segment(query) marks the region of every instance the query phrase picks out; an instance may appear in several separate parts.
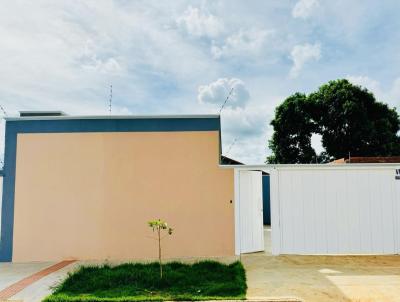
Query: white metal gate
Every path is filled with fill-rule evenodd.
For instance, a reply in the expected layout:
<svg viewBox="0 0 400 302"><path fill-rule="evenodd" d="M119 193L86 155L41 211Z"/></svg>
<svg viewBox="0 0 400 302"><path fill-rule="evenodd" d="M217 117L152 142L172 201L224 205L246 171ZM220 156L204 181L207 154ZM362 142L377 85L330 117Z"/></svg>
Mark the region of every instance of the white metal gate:
<svg viewBox="0 0 400 302"><path fill-rule="evenodd" d="M321 166L279 167L270 170L271 178L272 254L395 254L400 253L400 180L395 177L400 166L374 165L367 166L341 165L336 167L330 166Z"/></svg>
<svg viewBox="0 0 400 302"><path fill-rule="evenodd" d="M263 225L262 180L262 171L235 171L236 183L240 185L236 187L235 209L236 223L236 254L263 251L264 249Z"/></svg>

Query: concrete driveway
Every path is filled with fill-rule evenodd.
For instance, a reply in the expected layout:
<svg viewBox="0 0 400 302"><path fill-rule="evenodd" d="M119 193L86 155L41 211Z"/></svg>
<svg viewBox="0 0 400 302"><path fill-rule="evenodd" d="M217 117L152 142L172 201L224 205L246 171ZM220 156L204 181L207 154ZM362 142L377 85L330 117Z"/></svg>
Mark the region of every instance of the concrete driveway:
<svg viewBox="0 0 400 302"><path fill-rule="evenodd" d="M270 297L278 298L287 297L297 298L306 301L336 301L348 301L367 302L371 301L400 302L400 256L277 256L270 256L270 229L265 229L266 252L242 255L241 259L245 267L248 281L248 288L247 297L251 299Z"/></svg>
<svg viewBox="0 0 400 302"><path fill-rule="evenodd" d="M248 298L271 297L295 297L305 301L387 301L400 301L400 256L284 256L274 257L263 254L242 255L242 260L246 270L248 281Z"/></svg>

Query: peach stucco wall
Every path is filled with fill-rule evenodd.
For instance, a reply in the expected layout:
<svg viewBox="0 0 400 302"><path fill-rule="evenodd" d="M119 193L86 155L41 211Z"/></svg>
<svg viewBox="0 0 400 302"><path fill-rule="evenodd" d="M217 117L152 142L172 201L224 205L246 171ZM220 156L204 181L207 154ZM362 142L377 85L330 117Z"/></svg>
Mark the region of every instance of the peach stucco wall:
<svg viewBox="0 0 400 302"><path fill-rule="evenodd" d="M217 131L198 132L144 132L85 133L17 134L17 154L13 254L13 261L59 260L67 258L88 259L133 259L157 257L157 242L149 237L154 236L146 222L155 218L164 218L174 229L174 234L163 241L165 258L184 257L219 256L234 255L234 227L233 190L233 170L219 169L219 135Z"/></svg>

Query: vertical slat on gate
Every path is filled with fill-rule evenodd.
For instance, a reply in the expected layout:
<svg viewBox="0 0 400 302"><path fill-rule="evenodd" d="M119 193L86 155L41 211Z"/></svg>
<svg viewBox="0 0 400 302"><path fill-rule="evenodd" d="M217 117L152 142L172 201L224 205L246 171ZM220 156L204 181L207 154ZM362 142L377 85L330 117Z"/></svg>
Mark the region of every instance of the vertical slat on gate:
<svg viewBox="0 0 400 302"><path fill-rule="evenodd" d="M324 182L324 174L321 173L321 171L315 171L313 181L315 182L313 188L308 190L314 190L315 206L314 211L315 219L315 223L314 227L316 231L315 242L316 249L314 253L317 254L321 254L326 253L326 234L325 229L326 225L325 214L325 195L324 191L325 187Z"/></svg>
<svg viewBox="0 0 400 302"><path fill-rule="evenodd" d="M311 196L307 196L303 191L302 198L304 203L303 214L303 221L308 221L309 223L304 224L305 239L304 242L304 253L310 253L316 250L316 233L315 226L316 220L313 214L315 206L314 194L310 192ZM308 171L305 171L303 179L304 179L305 183L303 183L303 186L310 186L310 182L313 182L315 178L312 172Z"/></svg>
<svg viewBox="0 0 400 302"><path fill-rule="evenodd" d="M270 172L270 195L271 217L271 241L272 249L271 251L273 255L279 255L281 252L281 238L282 234L281 225L281 206L279 192L280 187L279 178L279 171L276 169L272 169Z"/></svg>
<svg viewBox="0 0 400 302"><path fill-rule="evenodd" d="M360 201L358 208L360 215L360 253L371 253L372 249L371 236L371 230L370 223L371 225L370 206L370 194L368 194L369 188L371 188L372 184L370 184L370 179L369 177L371 173L374 173L374 171L365 171L364 173L360 173L358 177L360 182L358 193L358 198Z"/></svg>
<svg viewBox="0 0 400 302"><path fill-rule="evenodd" d="M395 253L400 254L400 178L393 183L393 201L395 205L395 215L396 219L395 230L396 238L395 236L396 242L396 246ZM394 170L398 169L398 170L400 174L400 166L399 166ZM393 172L395 175L396 177L396 172Z"/></svg>
<svg viewBox="0 0 400 302"><path fill-rule="evenodd" d="M333 185L338 176L338 171L333 170L326 173L325 184L326 211L326 216L327 234L326 239L327 237L327 253L337 253L338 240L337 235L337 230L335 229L337 224L335 220L337 219L337 209L338 205L337 196L338 188Z"/></svg>
<svg viewBox="0 0 400 302"><path fill-rule="evenodd" d="M383 245L384 249L384 253L394 253L395 249L394 242L394 227L393 210L391 194L390 184L393 180L390 171L386 171L385 175L382 179L381 196L379 201L382 208L383 214L383 231L382 235L384 239Z"/></svg>
<svg viewBox="0 0 400 302"><path fill-rule="evenodd" d="M278 186L279 198L278 196L279 201L280 213L279 211L280 219L280 224L281 236L280 249L281 253L287 253L290 249L292 242L292 238L290 230L291 230L291 224L290 220L291 210L288 204L289 199L290 201L291 194L290 175L286 175L285 171L277 170L279 182ZM275 226L273 224L272 228Z"/></svg>

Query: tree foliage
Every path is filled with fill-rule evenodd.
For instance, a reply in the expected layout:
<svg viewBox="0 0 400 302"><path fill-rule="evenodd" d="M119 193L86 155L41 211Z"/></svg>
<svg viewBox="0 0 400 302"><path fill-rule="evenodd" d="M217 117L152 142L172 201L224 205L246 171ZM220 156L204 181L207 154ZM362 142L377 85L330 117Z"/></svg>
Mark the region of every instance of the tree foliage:
<svg viewBox="0 0 400 302"><path fill-rule="evenodd" d="M312 107L306 95L298 93L296 93L285 100L281 105L276 108L275 114L275 118L271 123L274 129L274 133L270 145L273 154L269 159L270 162L275 163L293 163L310 162L316 155L314 150L311 145L311 134L316 131L316 125L310 113L312 111Z"/></svg>
<svg viewBox="0 0 400 302"><path fill-rule="evenodd" d="M168 228L168 224L160 219L156 219L158 220L153 220L148 222L148 227L152 228L153 232L156 232L157 236L156 240L158 241L158 252L159 260L160 278L163 278L162 255L162 252L161 241L163 238L161 237L163 229L165 232L166 230L168 235L172 235L173 229L169 227Z"/></svg>
<svg viewBox="0 0 400 302"><path fill-rule="evenodd" d="M391 109L385 104L376 101L374 95L367 90L353 84L343 79L330 82L322 86L315 92L307 96L303 94L297 93L289 97L275 109L275 117L271 122L274 132L269 144L273 154L266 159L270 163L298 163L323 162L348 156L349 152L353 156L391 156L400 154L400 138L398 134L400 127L400 119L395 109ZM325 150L322 154L317 155L311 144L311 138L313 133L322 135L322 144Z"/></svg>

